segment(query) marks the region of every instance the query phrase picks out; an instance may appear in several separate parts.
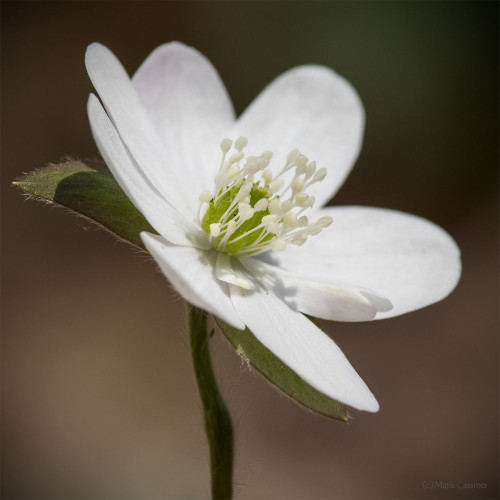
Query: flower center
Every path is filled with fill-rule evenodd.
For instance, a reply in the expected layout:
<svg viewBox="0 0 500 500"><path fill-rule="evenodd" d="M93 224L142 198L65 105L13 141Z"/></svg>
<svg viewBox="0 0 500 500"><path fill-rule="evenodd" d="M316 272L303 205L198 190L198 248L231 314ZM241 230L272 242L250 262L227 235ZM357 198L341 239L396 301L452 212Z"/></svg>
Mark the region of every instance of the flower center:
<svg viewBox="0 0 500 500"><path fill-rule="evenodd" d="M239 137L234 143L229 139L222 139L221 144L222 158L219 171L215 179L213 192L203 191L200 195L200 226L208 233L212 249L234 256L254 255L271 250L283 250L287 244L301 245L305 243L309 236L317 234L332 223L332 218L327 215L311 223L303 213L314 205L315 198L305 192L311 185L322 181L327 173L325 168L316 169L316 163L312 161L295 149L289 153L285 164L275 176L268 167L273 153L266 151L259 156L246 156L243 151L249 141L244 137ZM235 151L226 159L232 147Z"/></svg>

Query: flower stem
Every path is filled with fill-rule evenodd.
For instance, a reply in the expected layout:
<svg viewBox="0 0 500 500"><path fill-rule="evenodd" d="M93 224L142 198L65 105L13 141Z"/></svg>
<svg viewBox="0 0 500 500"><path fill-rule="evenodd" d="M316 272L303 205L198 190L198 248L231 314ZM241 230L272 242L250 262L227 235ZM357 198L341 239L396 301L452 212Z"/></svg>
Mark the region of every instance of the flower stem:
<svg viewBox="0 0 500 500"><path fill-rule="evenodd" d="M207 313L195 307L191 307L189 313L190 335L192 354L196 378L202 401L205 421L205 428L209 444L212 488L212 500L230 500L232 495L233 443L233 430L229 412L219 391L212 368L209 347L209 337L207 327Z"/></svg>

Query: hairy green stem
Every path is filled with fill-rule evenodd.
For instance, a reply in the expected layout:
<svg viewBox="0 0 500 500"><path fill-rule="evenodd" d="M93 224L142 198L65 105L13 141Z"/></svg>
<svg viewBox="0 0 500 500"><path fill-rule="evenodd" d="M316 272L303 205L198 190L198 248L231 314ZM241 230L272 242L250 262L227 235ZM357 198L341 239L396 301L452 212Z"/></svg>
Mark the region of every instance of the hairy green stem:
<svg viewBox="0 0 500 500"><path fill-rule="evenodd" d="M209 336L207 328L207 314L198 308L191 306L189 313L190 334L192 354L196 378L202 401L205 421L205 426L210 452L210 460L212 499L217 500L230 500L232 495L233 443L233 430L229 412L219 391L211 363L209 347Z"/></svg>

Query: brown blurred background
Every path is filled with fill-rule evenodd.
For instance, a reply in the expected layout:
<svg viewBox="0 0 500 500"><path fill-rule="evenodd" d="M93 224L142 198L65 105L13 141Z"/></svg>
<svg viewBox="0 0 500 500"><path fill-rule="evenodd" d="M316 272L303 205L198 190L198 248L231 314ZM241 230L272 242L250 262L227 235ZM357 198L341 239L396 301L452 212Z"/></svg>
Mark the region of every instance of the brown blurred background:
<svg viewBox="0 0 500 500"><path fill-rule="evenodd" d="M209 497L208 461L197 392L191 368L184 307L151 263L87 223L60 210L25 200L8 184L21 173L60 159L65 154L84 157L96 155L84 108L91 88L83 63L85 47L95 40L110 46L131 73L158 44L176 39L197 47L211 59L228 87L239 114L271 79L292 66L317 62L331 67L350 80L362 96L368 116L363 153L334 203L382 206L418 214L440 224L455 237L463 252L464 275L457 289L445 302L395 319L361 324L323 323L381 402L378 415L352 411L353 420L346 425L311 414L287 400L239 361L232 349L216 334L213 344L218 373L236 425L236 497L244 499L393 498L498 498L498 213L497 209L498 123L498 2L121 2L2 2L2 133L3 297L2 426L3 498L18 499L196 499ZM484 484L484 488L458 488L459 481ZM449 482L450 487L429 489L427 481Z"/></svg>

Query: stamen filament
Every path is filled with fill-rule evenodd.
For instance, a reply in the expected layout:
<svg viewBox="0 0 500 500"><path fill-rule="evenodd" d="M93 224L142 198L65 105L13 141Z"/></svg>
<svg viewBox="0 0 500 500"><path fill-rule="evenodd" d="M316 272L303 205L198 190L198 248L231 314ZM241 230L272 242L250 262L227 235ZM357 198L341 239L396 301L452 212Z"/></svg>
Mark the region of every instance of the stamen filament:
<svg viewBox="0 0 500 500"><path fill-rule="evenodd" d="M326 168L316 169L316 164L296 149L290 152L283 167L274 176L272 169L268 167L272 156L272 152L266 151L258 156L246 156L244 150L248 143L246 137L239 137L234 143L229 139L222 139L221 144L222 158L213 191L203 191L200 195L200 207L199 216L202 227L208 233L211 246L218 251L232 255L253 255L271 250L279 251L284 249L288 243L302 245L309 236L316 234L332 223L330 218L324 217L313 223L309 223L307 217L301 214L314 205L315 197L304 193L310 186L323 180L326 175ZM232 148L234 152L226 159Z"/></svg>

